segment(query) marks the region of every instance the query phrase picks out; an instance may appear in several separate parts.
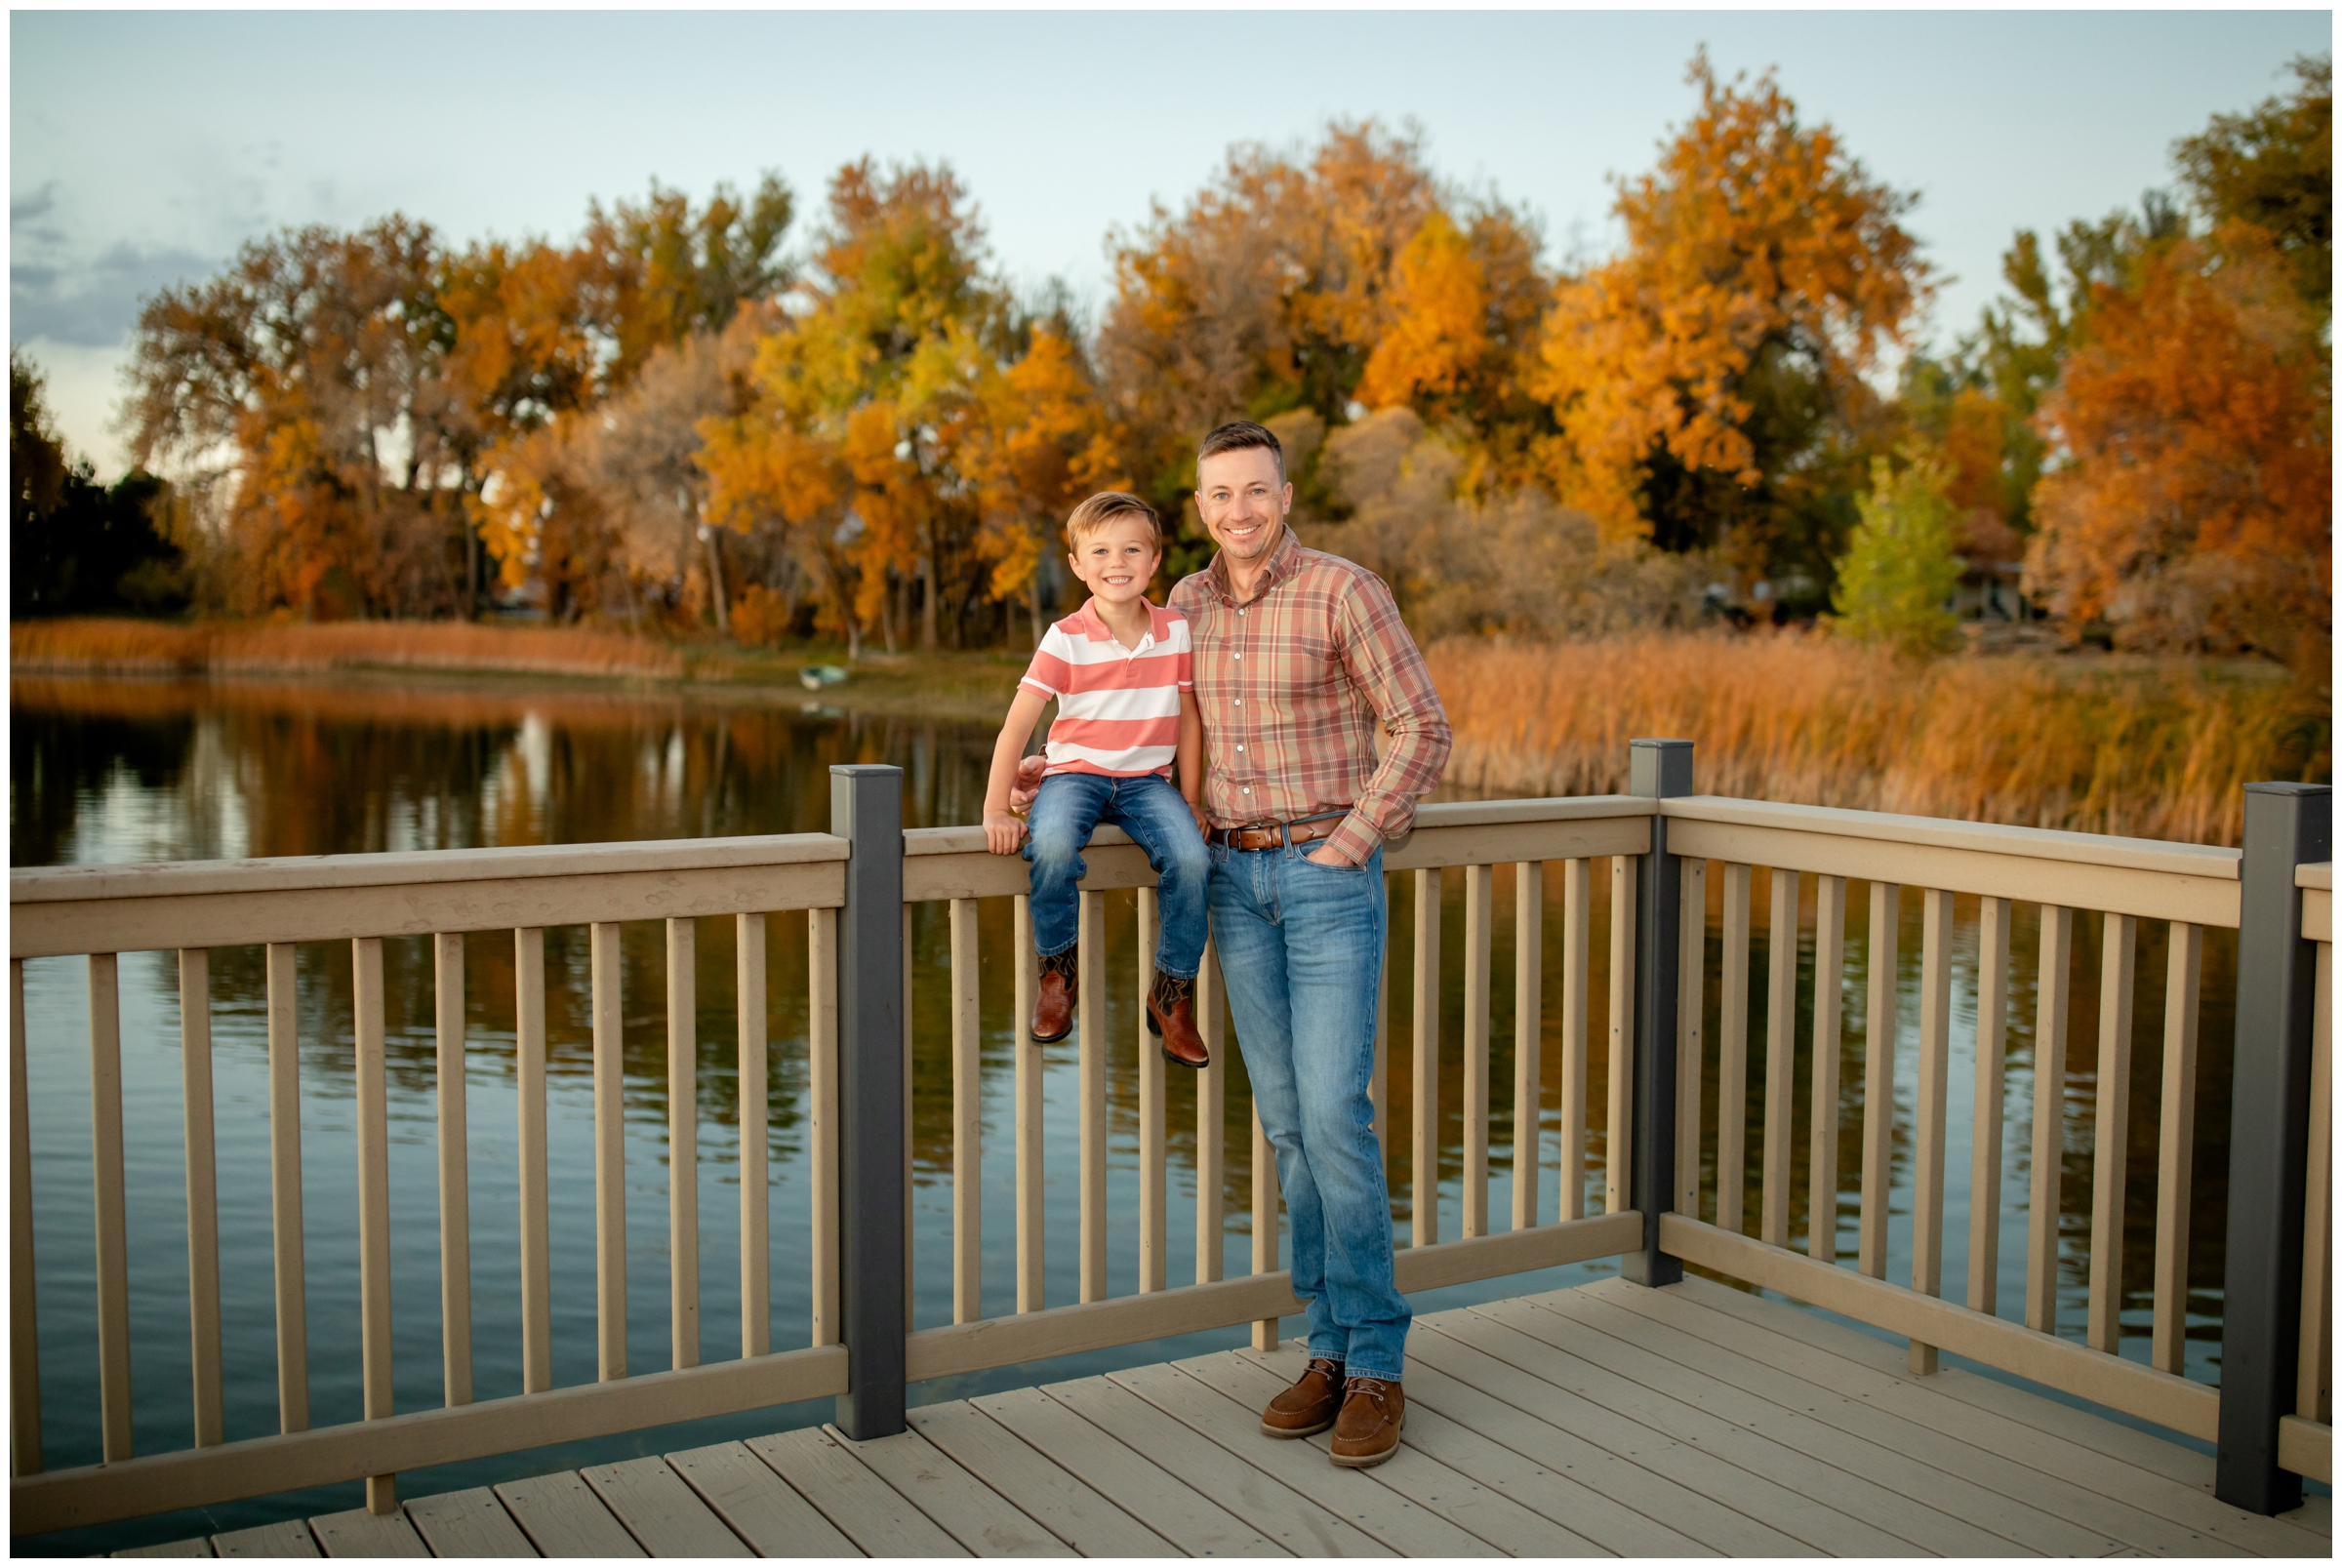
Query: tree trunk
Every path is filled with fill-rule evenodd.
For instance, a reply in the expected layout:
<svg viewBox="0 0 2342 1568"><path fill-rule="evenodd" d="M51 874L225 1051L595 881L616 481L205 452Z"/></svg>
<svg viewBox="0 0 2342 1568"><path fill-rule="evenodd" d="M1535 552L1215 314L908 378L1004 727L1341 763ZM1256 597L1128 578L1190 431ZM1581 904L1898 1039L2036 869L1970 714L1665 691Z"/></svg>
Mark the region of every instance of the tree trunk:
<svg viewBox="0 0 2342 1568"><path fill-rule="evenodd" d="M938 600L934 546L931 540L929 548L920 561L920 580L922 591L922 645L928 652L937 648Z"/></svg>
<svg viewBox="0 0 2342 1568"><path fill-rule="evenodd" d="M1028 605L1033 647L1037 649L1044 629L1041 617L1040 573L1037 562L1035 569L1029 578L1028 590Z"/></svg>
<svg viewBox="0 0 2342 1568"><path fill-rule="evenodd" d="M730 634L727 592L721 558L719 536L720 531L712 526L703 524L716 628L719 634L728 638Z"/></svg>

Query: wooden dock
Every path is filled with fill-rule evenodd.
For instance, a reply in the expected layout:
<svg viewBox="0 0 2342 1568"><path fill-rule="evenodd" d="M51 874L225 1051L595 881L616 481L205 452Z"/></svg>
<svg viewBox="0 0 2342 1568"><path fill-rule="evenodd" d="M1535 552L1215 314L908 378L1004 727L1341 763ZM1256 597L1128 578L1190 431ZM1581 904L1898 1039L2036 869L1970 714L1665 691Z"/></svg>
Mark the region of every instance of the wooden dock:
<svg viewBox="0 0 2342 1568"><path fill-rule="evenodd" d="M910 1432L862 1444L807 1429L408 1502L398 1514L341 1513L129 1551L117 1555L536 1556L1806 1555L2330 1556L2330 1497L2270 1519L2217 1502L2211 1457L1957 1368L1915 1377L1901 1349L1805 1311L1698 1279L1658 1292L1616 1280L1420 1317L1409 1347L1408 1424L1399 1455L1374 1471L1339 1471L1325 1461L1325 1438L1277 1442L1259 1433L1257 1409L1301 1369L1302 1349L1237 1350L912 1410Z"/></svg>

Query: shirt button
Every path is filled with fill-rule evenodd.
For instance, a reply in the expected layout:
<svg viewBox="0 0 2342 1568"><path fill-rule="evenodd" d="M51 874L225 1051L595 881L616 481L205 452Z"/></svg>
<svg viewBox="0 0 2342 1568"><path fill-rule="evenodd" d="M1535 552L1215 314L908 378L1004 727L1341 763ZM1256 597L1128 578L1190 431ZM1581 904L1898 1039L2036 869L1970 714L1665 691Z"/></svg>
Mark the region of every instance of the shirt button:
<svg viewBox="0 0 2342 1568"><path fill-rule="evenodd" d="M1245 749L1243 745L1239 744L1235 748L1237 752L1242 753Z"/></svg>
<svg viewBox="0 0 2342 1568"><path fill-rule="evenodd" d="M1242 705L1242 699L1235 699L1233 704L1238 706Z"/></svg>
<svg viewBox="0 0 2342 1568"><path fill-rule="evenodd" d="M1240 662L1242 654L1238 653L1232 656L1233 660Z"/></svg>

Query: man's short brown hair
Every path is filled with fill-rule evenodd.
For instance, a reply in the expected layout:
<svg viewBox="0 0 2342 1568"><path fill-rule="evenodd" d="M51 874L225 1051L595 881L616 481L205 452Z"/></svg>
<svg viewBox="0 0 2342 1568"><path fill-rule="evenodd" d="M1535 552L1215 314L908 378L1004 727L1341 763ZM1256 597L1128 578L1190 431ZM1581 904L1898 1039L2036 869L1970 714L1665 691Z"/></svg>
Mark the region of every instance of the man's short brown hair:
<svg viewBox="0 0 2342 1568"><path fill-rule="evenodd" d="M1251 421L1240 420L1223 423L1211 431L1204 440L1197 455L1198 484L1200 489L1200 462L1210 457L1232 451L1260 448L1268 449L1276 462L1280 485L1287 478L1281 445L1275 435L1264 425Z"/></svg>
<svg viewBox="0 0 2342 1568"><path fill-rule="evenodd" d="M1161 520L1155 510L1137 496L1125 492L1110 491L1093 495L1077 505L1069 517L1064 529L1070 549L1077 550L1082 538L1125 517L1142 519L1148 526L1158 554L1163 546Z"/></svg>

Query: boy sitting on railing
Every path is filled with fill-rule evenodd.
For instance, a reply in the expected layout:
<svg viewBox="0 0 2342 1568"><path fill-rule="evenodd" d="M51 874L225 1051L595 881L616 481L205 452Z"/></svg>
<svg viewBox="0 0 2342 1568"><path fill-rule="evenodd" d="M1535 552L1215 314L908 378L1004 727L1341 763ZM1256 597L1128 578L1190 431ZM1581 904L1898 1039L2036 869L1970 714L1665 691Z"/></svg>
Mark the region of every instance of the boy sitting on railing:
<svg viewBox="0 0 2342 1568"><path fill-rule="evenodd" d="M1202 732L1193 688L1191 646L1187 619L1149 602L1145 593L1161 558L1161 526L1153 509L1134 495L1108 491L1082 502L1066 523L1071 569L1093 591L1087 604L1044 633L996 742L983 809L988 850L997 855L1023 850L1030 865L1032 935L1042 973L1030 1034L1036 1044L1060 1041L1070 1033L1078 992L1078 881L1086 871L1080 854L1100 821L1119 825L1143 848L1159 880L1160 930L1146 1017L1168 1061L1192 1068L1208 1065L1208 1053L1195 1025L1192 991L1206 939L1210 865L1201 831ZM1048 700L1060 704L1046 744L1046 771L1030 810L1030 828L1008 809L1020 760Z"/></svg>

